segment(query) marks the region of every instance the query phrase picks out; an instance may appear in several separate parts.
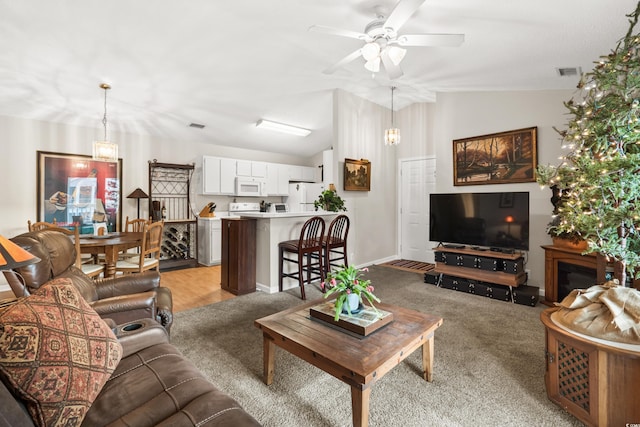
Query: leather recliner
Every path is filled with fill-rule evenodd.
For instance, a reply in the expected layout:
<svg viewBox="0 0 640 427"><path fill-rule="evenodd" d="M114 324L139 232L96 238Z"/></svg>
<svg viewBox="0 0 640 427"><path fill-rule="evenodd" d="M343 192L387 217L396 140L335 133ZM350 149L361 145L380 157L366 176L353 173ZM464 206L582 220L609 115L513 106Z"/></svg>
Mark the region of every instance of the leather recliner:
<svg viewBox="0 0 640 427"><path fill-rule="evenodd" d="M169 334L173 319L171 290L160 286L160 274L153 270L147 272L94 280L75 267L76 257L75 246L68 236L58 231L45 229L22 234L11 239L15 243L39 258L39 262L10 271L5 271L5 276L16 296L28 296L31 292L54 278L65 277L70 279L83 297L101 317L111 319L117 324L123 324L137 319L150 318L156 320Z"/></svg>

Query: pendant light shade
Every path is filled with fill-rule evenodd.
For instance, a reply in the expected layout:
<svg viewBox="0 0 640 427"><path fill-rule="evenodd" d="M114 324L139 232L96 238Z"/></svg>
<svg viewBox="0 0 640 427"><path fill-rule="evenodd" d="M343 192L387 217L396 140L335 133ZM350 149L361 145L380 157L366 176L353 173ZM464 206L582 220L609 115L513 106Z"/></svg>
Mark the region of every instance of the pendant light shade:
<svg viewBox="0 0 640 427"><path fill-rule="evenodd" d="M104 127L104 139L101 141L94 141L93 146L93 160L109 162L118 162L118 145L112 142L108 141L107 136L107 91L112 88L109 84L104 83L99 86L104 90L104 114L102 122Z"/></svg>
<svg viewBox="0 0 640 427"><path fill-rule="evenodd" d="M385 130L385 136L384 141L385 145L394 146L400 144L401 139L400 130L394 126L394 92L396 89L396 87L391 87L391 127Z"/></svg>

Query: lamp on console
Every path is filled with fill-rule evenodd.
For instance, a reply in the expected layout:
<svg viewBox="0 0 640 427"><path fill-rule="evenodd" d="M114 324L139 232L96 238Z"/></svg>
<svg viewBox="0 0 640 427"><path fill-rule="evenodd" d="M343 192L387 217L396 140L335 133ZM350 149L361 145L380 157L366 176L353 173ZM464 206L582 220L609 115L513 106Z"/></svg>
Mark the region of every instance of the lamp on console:
<svg viewBox="0 0 640 427"><path fill-rule="evenodd" d="M140 218L140 199L145 199L150 197L141 189L139 188L138 188L126 197L129 198L137 199L137 218Z"/></svg>
<svg viewBox="0 0 640 427"><path fill-rule="evenodd" d="M39 262L40 259L4 237L0 235L0 270L10 270ZM8 280L14 293L17 297L19 296L17 291L21 290L23 295L25 295L24 291L24 287L21 289L15 289L13 281Z"/></svg>
<svg viewBox="0 0 640 427"><path fill-rule="evenodd" d="M511 235L511 224L514 223L514 217L510 215L508 215L507 217L506 215L505 222L507 223L508 229L507 233L510 237Z"/></svg>

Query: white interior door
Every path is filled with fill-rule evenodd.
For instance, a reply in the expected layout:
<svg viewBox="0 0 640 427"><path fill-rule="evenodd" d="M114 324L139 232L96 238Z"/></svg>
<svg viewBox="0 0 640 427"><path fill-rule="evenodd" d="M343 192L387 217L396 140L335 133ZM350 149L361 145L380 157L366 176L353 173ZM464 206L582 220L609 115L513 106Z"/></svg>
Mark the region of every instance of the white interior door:
<svg viewBox="0 0 640 427"><path fill-rule="evenodd" d="M433 255L428 241L429 223L429 194L435 191L435 158L430 158L411 160L401 160L400 217L400 255L402 259L426 262L434 262Z"/></svg>

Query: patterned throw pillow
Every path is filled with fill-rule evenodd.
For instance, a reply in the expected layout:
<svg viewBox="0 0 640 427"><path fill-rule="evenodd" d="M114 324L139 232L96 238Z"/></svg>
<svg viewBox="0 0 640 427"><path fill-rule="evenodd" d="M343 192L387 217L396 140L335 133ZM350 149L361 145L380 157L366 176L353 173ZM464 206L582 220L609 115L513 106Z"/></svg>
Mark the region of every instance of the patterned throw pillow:
<svg viewBox="0 0 640 427"><path fill-rule="evenodd" d="M41 426L79 426L91 405L117 365L122 355L122 348L110 328L83 299L68 279L55 279L41 287L29 297L21 299L17 303L0 314L0 376L13 393L24 401L35 423Z"/></svg>

